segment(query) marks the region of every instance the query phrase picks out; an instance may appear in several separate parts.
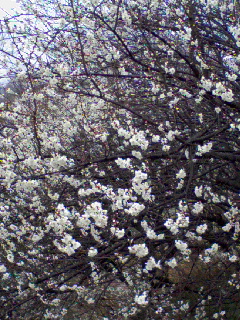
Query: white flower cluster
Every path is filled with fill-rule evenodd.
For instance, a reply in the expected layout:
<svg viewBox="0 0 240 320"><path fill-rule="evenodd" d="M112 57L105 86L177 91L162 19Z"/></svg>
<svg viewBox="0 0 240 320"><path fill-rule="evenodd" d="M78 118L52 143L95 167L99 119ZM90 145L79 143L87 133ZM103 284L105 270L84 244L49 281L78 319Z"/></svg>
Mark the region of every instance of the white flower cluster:
<svg viewBox="0 0 240 320"><path fill-rule="evenodd" d="M72 161L69 161L66 156L64 156L56 155L55 157L51 159L50 164L49 164L52 169L54 170L58 170L63 167L63 168L73 164Z"/></svg>
<svg viewBox="0 0 240 320"><path fill-rule="evenodd" d="M172 268L175 268L177 265L177 260L174 258L170 259L172 260L166 261L166 264Z"/></svg>
<svg viewBox="0 0 240 320"><path fill-rule="evenodd" d="M67 234L65 234L65 236L60 240L65 244L63 245L62 245L56 240L53 242L56 247L61 251L68 254L69 255L73 254L81 245L81 244L74 239L73 239L71 235Z"/></svg>
<svg viewBox="0 0 240 320"><path fill-rule="evenodd" d="M186 176L186 171L184 169L180 169L180 171L176 174L176 178L179 179L184 179Z"/></svg>
<svg viewBox="0 0 240 320"><path fill-rule="evenodd" d="M133 156L140 160L142 159L142 155L141 152L133 150L132 153Z"/></svg>
<svg viewBox="0 0 240 320"><path fill-rule="evenodd" d="M233 97L233 93L231 89L229 88L226 89L224 85L220 82L219 82L215 84L216 88L216 89L212 91L213 94L217 96L219 96L223 99L222 100L229 102L232 102L234 100Z"/></svg>
<svg viewBox="0 0 240 320"><path fill-rule="evenodd" d="M226 225L222 227L222 230L226 232L228 232L233 228L234 224L232 223L227 223Z"/></svg>
<svg viewBox="0 0 240 320"><path fill-rule="evenodd" d="M187 231L185 235L189 240L194 240L201 241L202 239L202 237L195 234L195 233L188 231Z"/></svg>
<svg viewBox="0 0 240 320"><path fill-rule="evenodd" d="M96 226L103 228L107 226L107 221L108 219L107 214L107 210L103 210L102 208L102 204L99 202L94 202L86 207L84 215L84 217L89 218L91 218L90 217L94 219Z"/></svg>
<svg viewBox="0 0 240 320"><path fill-rule="evenodd" d="M192 97L192 93L191 95L187 90L183 89L180 89L179 92L182 96L189 98Z"/></svg>
<svg viewBox="0 0 240 320"><path fill-rule="evenodd" d="M226 201L226 198L224 196L220 196L211 191L211 187L207 186L205 186L204 191L205 191L204 194L204 198L205 200L209 200L209 199L215 203L220 203L218 202Z"/></svg>
<svg viewBox="0 0 240 320"><path fill-rule="evenodd" d="M100 242L98 243L102 243L100 235L100 233L95 227L92 223L90 226L90 228L91 234L95 241Z"/></svg>
<svg viewBox="0 0 240 320"><path fill-rule="evenodd" d="M124 229L120 229L115 227L111 227L110 229L111 233L119 239L123 237L125 233L125 230Z"/></svg>
<svg viewBox="0 0 240 320"><path fill-rule="evenodd" d="M9 206L5 206L1 204L0 211L0 215L1 219L3 218L4 220L9 218L11 211L10 209L9 211ZM6 238L2 235L2 231L3 229L1 226L0 229L0 238ZM2 226L4 226L3 223ZM11 225L10 226L11 228Z"/></svg>
<svg viewBox="0 0 240 320"><path fill-rule="evenodd" d="M180 180L177 186L177 189L181 189L183 187L184 183L184 179L186 176L186 171L184 169L180 169L180 171L176 174L176 178L179 179L180 179Z"/></svg>
<svg viewBox="0 0 240 320"><path fill-rule="evenodd" d="M191 36L192 38L191 34L192 30L191 28L186 26L187 27L184 27L186 33L184 35L184 39L189 40L191 40Z"/></svg>
<svg viewBox="0 0 240 320"><path fill-rule="evenodd" d="M0 273L2 273L6 272L7 269L6 268L4 265L0 265Z"/></svg>
<svg viewBox="0 0 240 320"><path fill-rule="evenodd" d="M131 215L134 216L140 215L138 214L145 209L145 206L142 204L137 203L133 203L130 208L125 210L125 212L126 212Z"/></svg>
<svg viewBox="0 0 240 320"><path fill-rule="evenodd" d="M231 81L235 81L236 80L238 76L236 74L232 74L226 73L226 75L227 79Z"/></svg>
<svg viewBox="0 0 240 320"><path fill-rule="evenodd" d="M148 182L142 182L148 178L147 174L139 170L137 170L136 172L135 170L135 175L132 181L132 185L133 189L137 194L142 196L143 199L147 201L148 200L152 201L154 199L152 195L151 194L151 189Z"/></svg>
<svg viewBox="0 0 240 320"><path fill-rule="evenodd" d="M89 218L85 215L81 215L83 216L78 216L78 219L76 225L77 223L77 226L81 228L85 231L90 229L91 222Z"/></svg>
<svg viewBox="0 0 240 320"><path fill-rule="evenodd" d="M177 105L177 102L181 99L177 97L174 97L173 100L172 99L169 103L169 107L172 108ZM178 132L178 130L174 130L177 132Z"/></svg>
<svg viewBox="0 0 240 320"><path fill-rule="evenodd" d="M133 196L131 194L128 189L123 189L119 188L115 194L111 189L108 193L106 193L109 199L111 199L113 203L112 206L112 210L115 211L121 209L123 209L124 206L128 206L128 201L131 200L135 200Z"/></svg>
<svg viewBox="0 0 240 320"><path fill-rule="evenodd" d="M218 319L222 320L223 318L222 317L227 313L224 311L222 311L218 313L214 313L213 316L214 319ZM229 7L231 5L230 3Z"/></svg>
<svg viewBox="0 0 240 320"><path fill-rule="evenodd" d="M152 135L152 142L159 142L160 138L160 136L158 135Z"/></svg>
<svg viewBox="0 0 240 320"><path fill-rule="evenodd" d="M80 196L87 196L93 193L100 193L104 195L104 197L112 201L111 207L113 211L122 210L128 214L133 216L137 216L140 212L144 210L145 208L144 204L137 203L137 197L133 195L132 190L119 188L114 192L112 188L107 186L103 186L95 181L90 183L92 187L91 189L83 189L81 188L78 192ZM98 210L98 215L91 212L94 209L88 207L87 212L85 209L85 214L78 217L77 225L87 231L90 227L91 222L89 218L92 217L96 221L98 221L98 226L105 224L107 220L106 211ZM135 178L133 182L134 189L138 194L142 194L145 198L151 199L150 194L149 186L147 182L143 183L142 180L147 178L147 174L146 174L139 171L135 173ZM119 231L114 229L114 235L118 237L123 236L123 231ZM92 205L93 207L96 203ZM99 206L101 205L99 202Z"/></svg>
<svg viewBox="0 0 240 320"><path fill-rule="evenodd" d="M155 268L161 269L160 261L156 262L157 261L153 258L155 257L150 257L145 265L145 267L144 271L148 272L149 271L153 270Z"/></svg>
<svg viewBox="0 0 240 320"><path fill-rule="evenodd" d="M189 217L185 216L185 214L180 212L181 213L177 213L178 218L177 219L175 222L173 219L168 219L164 224L168 230L169 229L172 233L172 234L176 234L180 231L179 228L187 228L189 225Z"/></svg>
<svg viewBox="0 0 240 320"><path fill-rule="evenodd" d="M7 260L12 263L14 262L14 257L13 253L9 250L5 251L7 252Z"/></svg>
<svg viewBox="0 0 240 320"><path fill-rule="evenodd" d="M164 238L164 234L157 235L154 230L149 227L146 221L142 221L141 224L141 225L146 233L147 237L150 239L158 240L162 240Z"/></svg>
<svg viewBox="0 0 240 320"><path fill-rule="evenodd" d="M72 215L70 211L67 209L61 204L59 204L56 210L56 214L55 215L51 214L47 217L46 222L46 228L48 232L51 228L57 234L61 234L67 229L72 229L72 223L70 220Z"/></svg>
<svg viewBox="0 0 240 320"><path fill-rule="evenodd" d="M141 258L147 255L148 253L148 249L146 245L144 244L136 244L132 246L130 246L128 247L129 251L131 254L135 254L137 257Z"/></svg>
<svg viewBox="0 0 240 320"><path fill-rule="evenodd" d="M88 196L92 194L101 192L102 193L108 193L108 187L102 185L96 181L90 181L91 188L83 188L79 189L78 193L80 197Z"/></svg>
<svg viewBox="0 0 240 320"><path fill-rule="evenodd" d="M180 308L181 311L185 311L186 312L189 308L189 302L188 302L184 304L184 301L180 301L181 305Z"/></svg>
<svg viewBox="0 0 240 320"><path fill-rule="evenodd" d="M1 167L0 170L0 176L2 179L1 181L2 185L6 186L8 189L14 181L16 177L16 174L10 169L12 168L5 168ZM21 186L20 187L21 189Z"/></svg>
<svg viewBox="0 0 240 320"><path fill-rule="evenodd" d="M228 232L233 228L235 227L234 234L236 235L240 232L239 219L239 209L236 207L232 206L230 210L229 211L224 213L224 216L227 218L229 222L223 227L222 226L223 231Z"/></svg>
<svg viewBox="0 0 240 320"><path fill-rule="evenodd" d="M230 255L229 258L230 263L231 262L235 262L238 261L238 257L235 255Z"/></svg>
<svg viewBox="0 0 240 320"><path fill-rule="evenodd" d="M140 295L136 295L134 299L137 304L142 305L147 305L148 303L147 297L147 293L145 292L144 292Z"/></svg>
<svg viewBox="0 0 240 320"><path fill-rule="evenodd" d="M38 234L33 234L31 238L33 242L37 242L41 240L43 238L44 234L44 233L45 232L42 231L38 232Z"/></svg>
<svg viewBox="0 0 240 320"><path fill-rule="evenodd" d="M182 254L189 254L190 252L191 251L187 249L188 247L187 243L186 243L181 240L175 240L175 245L178 250L181 251Z"/></svg>
<svg viewBox="0 0 240 320"><path fill-rule="evenodd" d="M123 129L125 128L120 127L120 124L118 120L117 120L111 125L115 128L118 129L118 135L121 137L123 137L130 142L127 141L125 143L126 146L129 142L133 146L137 146L141 148L142 150L146 150L149 144L148 140L146 139L145 132L141 130L142 131L138 131L134 130L130 125L129 130Z"/></svg>
<svg viewBox="0 0 240 320"><path fill-rule="evenodd" d="M131 137L131 132L126 130L122 128L119 128L118 130L118 134L120 137L124 137L126 139L130 139ZM115 122L114 125L117 125ZM118 123L119 125L119 122Z"/></svg>
<svg viewBox="0 0 240 320"><path fill-rule="evenodd" d="M203 190L203 186L201 185L202 186L197 187L199 186L196 186L194 191L196 196L199 197L203 196L202 195Z"/></svg>
<svg viewBox="0 0 240 320"><path fill-rule="evenodd" d="M126 11L128 10L124 10L122 13L122 18L127 25L130 25L132 21L131 15Z"/></svg>
<svg viewBox="0 0 240 320"><path fill-rule="evenodd" d="M152 83L152 91L155 95L159 90L160 89L159 85L156 85L153 81Z"/></svg>
<svg viewBox="0 0 240 320"><path fill-rule="evenodd" d="M176 71L174 67L172 67L168 68L167 64L164 68L165 72L171 74L172 76L175 72Z"/></svg>
<svg viewBox="0 0 240 320"><path fill-rule="evenodd" d="M39 134L41 139L42 139L45 149L55 150L55 152L59 152L63 147L60 139L58 135L50 135L47 131L45 132L40 132ZM52 164L50 163L49 162L50 168L52 165L54 169L55 164L58 168L58 163L63 165L68 164L65 162L66 158L67 157L63 156L62 160L60 155L56 155L56 162L53 157L52 160L53 160ZM46 160L45 162L47 162Z"/></svg>
<svg viewBox="0 0 240 320"><path fill-rule="evenodd" d="M133 135L129 141L130 142L132 146L139 146L142 150L146 150L149 144L148 140L146 140L145 133L144 131L141 131L137 132Z"/></svg>
<svg viewBox="0 0 240 320"><path fill-rule="evenodd" d="M240 119L236 119L236 121L239 123L232 123L231 122L229 131L231 131L236 130L236 129L240 131Z"/></svg>
<svg viewBox="0 0 240 320"><path fill-rule="evenodd" d="M35 180L18 180L16 183L15 187L18 192L25 192L23 193L27 192L31 193L35 190L34 189L38 187L39 183L39 181Z"/></svg>
<svg viewBox="0 0 240 320"><path fill-rule="evenodd" d="M230 31L236 40L236 43L239 48L240 46L240 26L238 22L238 25L234 26L232 24L229 28Z"/></svg>
<svg viewBox="0 0 240 320"><path fill-rule="evenodd" d="M91 247L88 251L88 255L89 257L93 257L97 255L98 251L96 248Z"/></svg>
<svg viewBox="0 0 240 320"><path fill-rule="evenodd" d="M209 248L204 251L204 255L199 255L200 259L207 263L211 261L211 258L216 257L214 256L219 255L219 245L215 243L210 247L212 248Z"/></svg>
<svg viewBox="0 0 240 320"><path fill-rule="evenodd" d="M57 71L60 73L61 77L66 76L68 72L68 66L66 64L62 63L63 64L59 64L57 68Z"/></svg>
<svg viewBox="0 0 240 320"><path fill-rule="evenodd" d="M175 137L181 134L178 130L174 130L173 132L173 130L169 130L166 135L165 138L170 141L172 141L176 138Z"/></svg>
<svg viewBox="0 0 240 320"><path fill-rule="evenodd" d="M207 91L210 91L213 85L212 81L208 79L206 79L203 77L202 76L201 82L200 84L202 88L203 88Z"/></svg>
<svg viewBox="0 0 240 320"><path fill-rule="evenodd" d="M59 194L58 193L54 193L54 194L49 191L48 190L48 195L51 200L57 201L59 198Z"/></svg>
<svg viewBox="0 0 240 320"><path fill-rule="evenodd" d="M131 159L128 158L128 159L117 158L119 159L115 160L116 163L120 168L125 169L125 168L130 169L132 167L131 163Z"/></svg>
<svg viewBox="0 0 240 320"><path fill-rule="evenodd" d="M202 203L203 202L198 202L193 205L193 208L192 212L196 214L198 214L202 212L204 207Z"/></svg>
<svg viewBox="0 0 240 320"><path fill-rule="evenodd" d="M31 156L29 157L23 161L24 165L25 165L29 168L33 169L37 169L39 167L40 163L40 158L35 158Z"/></svg>
<svg viewBox="0 0 240 320"><path fill-rule="evenodd" d="M197 151L196 155L201 156L202 154L210 152L211 148L212 150L213 143L211 142L208 143L202 146L198 145L198 153Z"/></svg>
<svg viewBox="0 0 240 320"><path fill-rule="evenodd" d="M197 55L196 58L196 60L200 63L201 67L201 68L206 69L210 68L209 67L199 55Z"/></svg>
<svg viewBox="0 0 240 320"><path fill-rule="evenodd" d="M207 224L202 224L204 225L201 225L196 228L196 232L201 235L205 233L208 227Z"/></svg>

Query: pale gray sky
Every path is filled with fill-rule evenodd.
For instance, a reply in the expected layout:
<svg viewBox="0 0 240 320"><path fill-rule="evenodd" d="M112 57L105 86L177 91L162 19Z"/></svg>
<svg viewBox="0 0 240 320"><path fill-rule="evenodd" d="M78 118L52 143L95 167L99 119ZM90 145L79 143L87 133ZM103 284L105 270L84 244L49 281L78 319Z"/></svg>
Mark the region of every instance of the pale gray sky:
<svg viewBox="0 0 240 320"><path fill-rule="evenodd" d="M7 16L12 15L10 14L14 12L12 10L19 8L19 5L18 5L16 0L0 0L0 19L1 19L5 16Z"/></svg>
<svg viewBox="0 0 240 320"><path fill-rule="evenodd" d="M20 11L19 5L15 2L17 2L17 0L0 0L0 20L7 16L8 17L10 17L13 13L14 15L14 9ZM2 68L0 68L0 86L1 86L6 83L5 72L6 74L7 70ZM2 58L2 55L0 52L0 62Z"/></svg>

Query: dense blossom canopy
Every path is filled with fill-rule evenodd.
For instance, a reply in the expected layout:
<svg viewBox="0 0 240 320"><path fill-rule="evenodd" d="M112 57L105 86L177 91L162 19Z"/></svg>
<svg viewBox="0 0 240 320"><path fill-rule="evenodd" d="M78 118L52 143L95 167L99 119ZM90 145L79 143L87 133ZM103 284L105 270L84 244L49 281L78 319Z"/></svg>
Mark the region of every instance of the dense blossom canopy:
<svg viewBox="0 0 240 320"><path fill-rule="evenodd" d="M0 237L1 241L0 262L0 314L2 319L142 319L238 319L240 311L239 235L240 151L240 34L238 1L221 0L66 0L38 1L22 0L22 13L1 20L0 63L10 79L1 103L0 150Z"/></svg>

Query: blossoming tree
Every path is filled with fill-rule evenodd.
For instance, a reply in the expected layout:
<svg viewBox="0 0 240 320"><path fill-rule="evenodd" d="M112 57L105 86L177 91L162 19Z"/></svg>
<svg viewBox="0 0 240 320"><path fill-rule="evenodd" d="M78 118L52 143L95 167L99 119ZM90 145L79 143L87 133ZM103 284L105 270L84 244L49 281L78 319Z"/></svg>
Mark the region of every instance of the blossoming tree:
<svg viewBox="0 0 240 320"><path fill-rule="evenodd" d="M0 169L1 197L0 234L1 240L0 263L1 280L0 315L5 319L238 319L240 298L239 245L240 139L240 105L239 86L240 45L239 8L236 1L188 0L131 0L127 1L65 0L37 2L22 0L23 13L1 21L1 64L23 89L17 92L12 86L1 105L1 162Z"/></svg>

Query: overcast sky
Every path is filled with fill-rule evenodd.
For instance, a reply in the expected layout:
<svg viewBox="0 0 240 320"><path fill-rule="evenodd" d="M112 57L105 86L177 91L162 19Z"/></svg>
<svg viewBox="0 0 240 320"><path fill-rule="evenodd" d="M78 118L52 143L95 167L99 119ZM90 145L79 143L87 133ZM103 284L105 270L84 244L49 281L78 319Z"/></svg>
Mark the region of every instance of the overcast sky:
<svg viewBox="0 0 240 320"><path fill-rule="evenodd" d="M9 15L7 16L11 15L11 13L13 9L17 9L19 7L15 0L0 0L0 18L1 20L4 16Z"/></svg>
<svg viewBox="0 0 240 320"><path fill-rule="evenodd" d="M0 20L7 16L9 17L15 12L12 10L16 9L20 8L19 7L15 0L0 0ZM0 86L6 83L6 78L2 78L6 72L6 70L0 68ZM2 57L2 56L1 52L0 55L0 61Z"/></svg>

